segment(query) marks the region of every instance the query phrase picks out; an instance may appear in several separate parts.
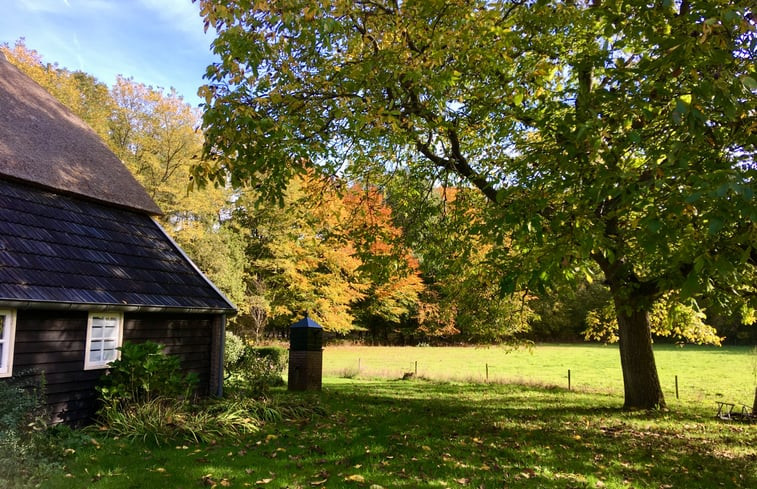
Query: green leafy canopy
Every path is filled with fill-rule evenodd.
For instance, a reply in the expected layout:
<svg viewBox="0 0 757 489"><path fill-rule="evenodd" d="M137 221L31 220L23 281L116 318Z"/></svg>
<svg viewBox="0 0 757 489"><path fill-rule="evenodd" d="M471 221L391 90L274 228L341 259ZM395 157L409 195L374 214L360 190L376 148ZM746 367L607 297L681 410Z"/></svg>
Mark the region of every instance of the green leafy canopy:
<svg viewBox="0 0 757 489"><path fill-rule="evenodd" d="M719 298L722 304L755 305L757 214L753 189L755 174L755 25L751 2L719 0L576 2L548 1L297 1L235 2L200 0L202 16L219 33L213 48L222 60L208 68L203 124L206 132L205 159L193 170L199 181L231 179L234 184L261 184L268 197L280 198L288 180L311 169L355 179L402 170L476 189L488 200L484 230L498 243L489 253L490 262L508 271L501 283L504 291L538 288L559 280L591 279L597 269L610 286L619 323L624 377L640 375L646 379L626 386L644 399L627 400L628 407L664 406L649 341L649 311L665 292L688 298L705 293Z"/></svg>

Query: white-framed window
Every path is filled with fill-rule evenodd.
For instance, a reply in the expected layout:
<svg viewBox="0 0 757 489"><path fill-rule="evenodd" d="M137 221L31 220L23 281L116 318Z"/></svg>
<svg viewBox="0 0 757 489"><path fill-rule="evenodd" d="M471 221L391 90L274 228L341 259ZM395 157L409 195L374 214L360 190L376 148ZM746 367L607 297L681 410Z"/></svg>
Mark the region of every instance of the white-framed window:
<svg viewBox="0 0 757 489"><path fill-rule="evenodd" d="M13 354L16 319L16 314L15 310L4 309L0 309L0 377L10 377L12 373Z"/></svg>
<svg viewBox="0 0 757 489"><path fill-rule="evenodd" d="M121 347L123 331L123 314L114 312L91 312L88 318L86 346L84 368L86 370L93 369L106 368L110 363L118 358L119 354L118 348Z"/></svg>

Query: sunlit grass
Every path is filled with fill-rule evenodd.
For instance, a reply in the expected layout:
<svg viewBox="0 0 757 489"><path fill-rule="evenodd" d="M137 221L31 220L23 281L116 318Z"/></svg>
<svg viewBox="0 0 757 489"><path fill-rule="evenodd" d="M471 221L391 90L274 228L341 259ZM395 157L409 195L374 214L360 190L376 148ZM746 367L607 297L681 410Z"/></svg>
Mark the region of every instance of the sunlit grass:
<svg viewBox="0 0 757 489"><path fill-rule="evenodd" d="M531 348L479 347L391 347L327 346L324 350L324 373L325 377L376 378L399 378L408 373L434 380L502 383L516 383L568 387L568 371L570 370L570 388L576 390L622 394L623 388L619 356L617 345L579 345L536 345ZM660 379L668 403L673 406L689 403L704 403L711 407L721 400L751 405L755 386L755 363L757 356L752 347L714 347L655 345L655 352ZM676 376L678 381L678 399L676 399Z"/></svg>

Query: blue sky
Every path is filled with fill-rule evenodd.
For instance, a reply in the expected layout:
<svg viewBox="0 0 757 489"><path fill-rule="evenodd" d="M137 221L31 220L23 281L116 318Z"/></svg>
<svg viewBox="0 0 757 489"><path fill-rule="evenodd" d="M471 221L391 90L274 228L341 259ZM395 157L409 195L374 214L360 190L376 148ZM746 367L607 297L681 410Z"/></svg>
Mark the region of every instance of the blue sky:
<svg viewBox="0 0 757 489"><path fill-rule="evenodd" d="M0 42L12 45L21 37L25 38L26 46L39 52L45 62L57 62L60 66L73 70L81 70L92 75L109 86L113 84L118 74L132 78L138 82L167 89L173 86L193 107L201 103L195 92L202 83L205 69L214 59L209 47L215 32L204 33L198 5L188 0L1 0L0 5Z"/></svg>

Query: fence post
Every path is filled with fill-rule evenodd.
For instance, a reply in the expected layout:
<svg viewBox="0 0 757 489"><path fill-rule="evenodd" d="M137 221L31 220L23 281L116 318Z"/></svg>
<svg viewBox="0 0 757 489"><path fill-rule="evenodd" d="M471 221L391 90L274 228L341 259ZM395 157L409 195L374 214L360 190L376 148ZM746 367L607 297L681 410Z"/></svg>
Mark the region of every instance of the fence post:
<svg viewBox="0 0 757 489"><path fill-rule="evenodd" d="M415 364L415 368L414 375L417 379L418 369L418 363L416 359Z"/></svg>
<svg viewBox="0 0 757 489"><path fill-rule="evenodd" d="M487 362L486 364L486 380L487 384L489 380L489 366Z"/></svg>
<svg viewBox="0 0 757 489"><path fill-rule="evenodd" d="M572 370L568 369L568 389L570 392L571 388L571 371Z"/></svg>
<svg viewBox="0 0 757 489"><path fill-rule="evenodd" d="M679 399L679 388L678 377L679 376L675 375L675 385L676 399Z"/></svg>

